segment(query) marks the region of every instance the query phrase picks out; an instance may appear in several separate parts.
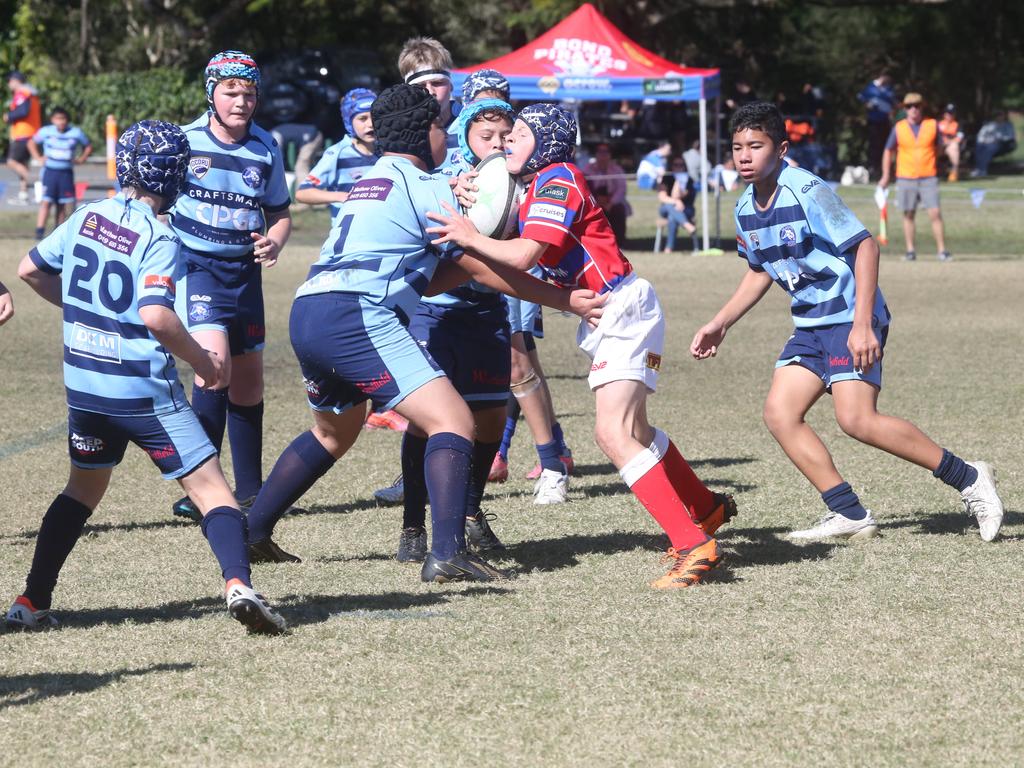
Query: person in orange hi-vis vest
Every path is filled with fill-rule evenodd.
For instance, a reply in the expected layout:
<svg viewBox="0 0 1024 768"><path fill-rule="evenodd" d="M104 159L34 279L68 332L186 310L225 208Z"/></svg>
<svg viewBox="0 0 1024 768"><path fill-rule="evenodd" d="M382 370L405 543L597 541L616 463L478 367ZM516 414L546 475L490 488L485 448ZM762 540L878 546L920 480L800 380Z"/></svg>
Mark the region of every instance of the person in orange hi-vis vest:
<svg viewBox="0 0 1024 768"><path fill-rule="evenodd" d="M897 122L890 134L883 153L882 176L878 185L884 190L889 184L894 152L896 163L897 201L903 212L903 227L906 244L905 260L912 261L916 259L914 240L916 208L920 202L928 212L940 262L953 258L945 245L944 225L939 204L936 152L944 147L936 119L923 117L924 98L918 93L910 92L904 98L905 118Z"/></svg>
<svg viewBox="0 0 1024 768"><path fill-rule="evenodd" d="M956 117L956 107L951 103L946 105L942 119L938 124L938 129L942 137L945 153L950 163L950 169L947 180L952 183L958 180L961 151L964 135Z"/></svg>
<svg viewBox="0 0 1024 768"><path fill-rule="evenodd" d="M40 103L35 89L29 86L23 73L12 71L8 77L8 87L13 95L2 118L9 127L10 137L7 158L7 166L19 177L20 187L17 202L29 205L28 182L30 173L28 165L30 158L28 143L42 125Z"/></svg>

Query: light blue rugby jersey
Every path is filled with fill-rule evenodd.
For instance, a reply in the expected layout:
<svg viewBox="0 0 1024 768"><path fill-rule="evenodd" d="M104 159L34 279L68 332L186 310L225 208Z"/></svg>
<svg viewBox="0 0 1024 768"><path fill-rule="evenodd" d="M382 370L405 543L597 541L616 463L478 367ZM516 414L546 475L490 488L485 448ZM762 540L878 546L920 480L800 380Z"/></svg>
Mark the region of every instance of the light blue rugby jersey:
<svg viewBox="0 0 1024 768"><path fill-rule="evenodd" d="M253 249L251 233L263 231L265 225L264 212L277 212L289 207L290 197L280 150L272 136L255 124L251 124L248 136L239 144L225 144L214 137L209 127L210 112L182 128L192 149L185 189L171 210L171 225L187 250L218 258L237 259L251 253Z"/></svg>
<svg viewBox="0 0 1024 768"><path fill-rule="evenodd" d="M433 237L424 230L434 224L424 215L429 211L442 212L442 200L454 206L456 201L446 177L425 173L404 157L386 156L379 159L370 172L353 187L323 246L318 261L311 267L308 280L297 289L296 297L333 292L355 294L362 301L392 309L405 323L411 317L440 260L461 256L462 250L451 242L436 247L430 243Z"/></svg>
<svg viewBox="0 0 1024 768"><path fill-rule="evenodd" d="M50 124L38 129L32 140L43 147L44 161L44 167L53 170L67 170L73 167L77 147L85 148L91 144L88 138L82 130L76 126L69 124L64 132L58 131L55 125Z"/></svg>
<svg viewBox="0 0 1024 768"><path fill-rule="evenodd" d="M735 213L738 253L754 271L767 272L792 297L791 308L795 326L801 328L818 327L853 322L855 306L855 278L854 271L856 246L870 235L863 225L839 197L824 181L805 170L784 164L778 178L779 189L770 208L765 211L757 210L754 197L754 184L749 185L736 204ZM879 288L874 301L874 325L886 325L891 317Z"/></svg>
<svg viewBox="0 0 1024 768"><path fill-rule="evenodd" d="M345 136L341 141L326 149L320 159L300 185L299 189L317 189L334 192L349 192L354 184L368 173L378 158L374 155L364 155L354 146L350 136ZM341 209L341 203L330 203L329 208L333 220Z"/></svg>
<svg viewBox="0 0 1024 768"><path fill-rule="evenodd" d="M171 229L157 220L148 205L119 196L82 206L29 253L34 264L45 273L62 275L64 374L68 405L73 408L116 416L161 414L189 407L172 358L143 324L138 308L150 305L164 306L173 311L175 287L173 278L180 242Z"/></svg>

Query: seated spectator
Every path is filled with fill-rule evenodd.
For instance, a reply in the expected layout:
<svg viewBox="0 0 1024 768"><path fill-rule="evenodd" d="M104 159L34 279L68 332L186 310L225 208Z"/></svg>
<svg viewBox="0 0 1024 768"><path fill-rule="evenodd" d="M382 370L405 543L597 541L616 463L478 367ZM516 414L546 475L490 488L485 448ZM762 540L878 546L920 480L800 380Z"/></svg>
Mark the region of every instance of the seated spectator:
<svg viewBox="0 0 1024 768"><path fill-rule="evenodd" d="M667 158L671 155L672 147L669 141L665 140L655 149L645 155L641 160L637 168L637 185L640 190L653 190L659 186L666 171Z"/></svg>
<svg viewBox="0 0 1024 768"><path fill-rule="evenodd" d="M955 112L955 106L947 103L942 118L937 125L943 141L944 152L950 163L950 169L947 181L954 182L958 180L961 151L964 135L960 128Z"/></svg>
<svg viewBox="0 0 1024 768"><path fill-rule="evenodd" d="M1014 152L1017 145L1014 126L1010 121L1005 110L998 110L994 115L994 119L984 124L977 135L975 150L975 169L971 175L975 177L988 175L989 163L996 157Z"/></svg>
<svg viewBox="0 0 1024 768"><path fill-rule="evenodd" d="M596 146L594 156L584 168L584 175L597 203L606 214L620 247L625 247L626 237L626 218L632 213L626 198L626 182L624 170L611 157L611 150L608 144L603 143Z"/></svg>
<svg viewBox="0 0 1024 768"><path fill-rule="evenodd" d="M831 160L823 146L815 141L815 130L812 120L805 116L795 116L784 120L789 144L787 159L821 177L826 178L830 175L832 168Z"/></svg>
<svg viewBox="0 0 1024 768"><path fill-rule="evenodd" d="M692 238L692 251L697 252L699 248L694 221L695 215L694 205L696 194L696 186L693 179L686 170L686 163L681 157L672 160L671 172L664 175L658 192L659 204L659 216L667 221L666 245L663 252L670 253L674 251L678 229L681 225Z"/></svg>

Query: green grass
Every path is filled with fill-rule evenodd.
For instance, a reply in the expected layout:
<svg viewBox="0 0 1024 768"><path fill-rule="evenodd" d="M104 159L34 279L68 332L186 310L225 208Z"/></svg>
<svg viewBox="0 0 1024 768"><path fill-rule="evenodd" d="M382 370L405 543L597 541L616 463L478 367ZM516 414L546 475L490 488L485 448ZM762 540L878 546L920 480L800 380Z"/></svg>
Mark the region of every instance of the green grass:
<svg viewBox="0 0 1024 768"><path fill-rule="evenodd" d="M179 495L138 450L130 450L91 526L65 567L54 602L67 627L44 635L0 634L0 730L5 736L5 763L83 765L750 765L1008 765L1024 751L1020 604L1024 419L1021 414L1020 240L1010 207L962 208L947 196L954 263L904 263L891 251L883 259L881 282L893 312L881 408L912 419L945 446L995 463L1008 512L1003 536L986 546L962 516L956 495L925 472L842 436L825 399L811 415L844 473L884 525L884 535L862 546L790 545L782 535L819 517L822 502L762 428L760 411L774 359L790 331L786 297L775 290L732 332L716 360L696 364L684 352L693 333L731 292L743 269L734 257L629 255L658 288L670 324L660 392L649 402L652 420L667 431L711 486L736 493L741 516L720 533L728 564L704 587L669 594L651 591L646 583L661 574L659 529L628 493L592 442L593 406L570 320L550 313L541 349L558 409L582 471L565 506L534 508L524 479L491 488L485 502L519 579L491 587L423 586L416 569L393 561L401 514L369 499L397 473L399 438L393 433L370 432L301 502L308 512L283 520L277 538L304 563L257 567L255 579L295 629L287 638L248 638L223 610L216 564L197 528L170 519L170 503ZM5 511L0 526L0 597L20 592L42 513L63 482L66 469L58 312L16 284L17 316L0 331L0 479ZM283 262L264 278L269 314L265 468L309 421L296 362L285 339L290 296L318 250L321 218L305 212ZM9 285L29 240L9 238L0 253L0 273ZM511 451L514 478L534 464L524 425ZM870 199L858 189L848 196L858 211L869 211ZM631 227L642 237L642 199Z"/></svg>

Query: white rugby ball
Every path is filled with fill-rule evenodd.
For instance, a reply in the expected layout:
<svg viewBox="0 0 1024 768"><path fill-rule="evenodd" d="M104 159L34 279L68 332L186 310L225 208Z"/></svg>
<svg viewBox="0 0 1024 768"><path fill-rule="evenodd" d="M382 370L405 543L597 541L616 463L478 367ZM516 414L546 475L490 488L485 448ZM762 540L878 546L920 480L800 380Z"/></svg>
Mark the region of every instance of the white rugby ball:
<svg viewBox="0 0 1024 768"><path fill-rule="evenodd" d="M519 207L525 188L519 179L507 173L505 153L499 151L492 154L482 160L475 168L478 174L472 182L479 188L475 193L476 202L464 212L482 234L495 239L508 239L518 234L518 215Z"/></svg>

